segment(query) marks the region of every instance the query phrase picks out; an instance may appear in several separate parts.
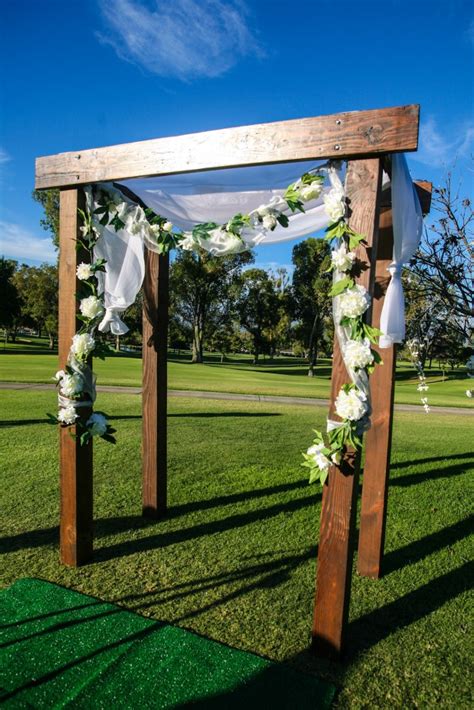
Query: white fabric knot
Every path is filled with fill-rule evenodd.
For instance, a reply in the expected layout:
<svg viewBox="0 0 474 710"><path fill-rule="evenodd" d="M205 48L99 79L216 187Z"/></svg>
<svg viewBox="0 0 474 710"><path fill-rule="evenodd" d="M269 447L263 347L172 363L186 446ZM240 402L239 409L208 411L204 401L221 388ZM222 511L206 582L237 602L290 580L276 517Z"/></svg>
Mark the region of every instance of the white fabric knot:
<svg viewBox="0 0 474 710"><path fill-rule="evenodd" d="M399 278L401 277L402 269L402 264L397 264L396 262L392 262L387 268L392 278L395 277Z"/></svg>
<svg viewBox="0 0 474 710"><path fill-rule="evenodd" d="M120 316L124 309L121 309L112 307L106 309L105 315L98 327L98 330L104 333L110 332L114 335L124 335L130 330L123 321Z"/></svg>

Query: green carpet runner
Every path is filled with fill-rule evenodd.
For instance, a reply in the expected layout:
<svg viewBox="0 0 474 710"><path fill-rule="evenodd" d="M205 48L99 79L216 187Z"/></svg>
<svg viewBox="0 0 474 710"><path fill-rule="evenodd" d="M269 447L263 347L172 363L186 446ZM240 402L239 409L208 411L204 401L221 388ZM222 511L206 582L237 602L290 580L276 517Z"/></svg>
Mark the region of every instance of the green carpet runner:
<svg viewBox="0 0 474 710"><path fill-rule="evenodd" d="M159 623L85 595L37 579L22 579L0 593L0 702L6 708L51 708L116 709L201 707L206 708L272 709L285 708L296 710L329 708L335 692L334 687L311 676L252 654L230 648L177 627Z"/></svg>

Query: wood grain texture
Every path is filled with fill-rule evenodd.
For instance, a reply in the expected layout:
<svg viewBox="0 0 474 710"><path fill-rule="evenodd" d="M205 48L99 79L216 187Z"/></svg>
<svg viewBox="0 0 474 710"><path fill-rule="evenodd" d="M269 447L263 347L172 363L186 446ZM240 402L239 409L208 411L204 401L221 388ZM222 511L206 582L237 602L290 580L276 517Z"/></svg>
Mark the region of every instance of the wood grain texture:
<svg viewBox="0 0 474 710"><path fill-rule="evenodd" d="M360 575L377 578L381 575L381 569L384 543L393 415L394 387L394 380L396 356L396 346L383 349L374 346L383 359L383 365L376 367L370 378L371 401L372 405L371 426L366 435L365 444L366 452L365 456L357 566ZM378 245L375 269L375 283L372 316L372 325L379 328L382 309L390 278L387 268L392 260L393 241L392 212L390 208L386 208L381 212Z"/></svg>
<svg viewBox="0 0 474 710"><path fill-rule="evenodd" d="M318 656L337 659L343 651L349 606L355 530L356 505L360 464L360 453L348 450L340 466L331 466L328 479L323 489L313 630L313 650ZM366 267L357 279L358 283L365 285L369 292L373 292L373 258L377 245L382 170L381 161L377 159L352 161L348 164L346 187L351 213L349 222L352 228L366 236L367 246L360 245L356 256ZM333 362L329 417L336 419L334 403L341 386L349 380L336 339L333 354Z"/></svg>
<svg viewBox="0 0 474 710"><path fill-rule="evenodd" d="M257 165L280 162L376 155L386 153L417 150L418 141L419 105L410 105L383 109L353 112L218 130L65 153L37 158L35 187L39 189L127 179L232 167Z"/></svg>
<svg viewBox="0 0 474 710"><path fill-rule="evenodd" d="M93 549L93 474L92 441L82 447L70 434L76 434L76 427L59 427L60 435L60 554L62 563L71 566L78 566L91 560ZM76 319L77 303L75 294L77 289L76 268L79 261L87 261L87 255L76 250L76 239L79 227L78 207L84 209L85 204L82 190L66 189L60 192L60 243L59 266L59 366L61 370L65 367L72 338L80 324ZM79 408L81 418L84 422L91 414L91 408Z"/></svg>
<svg viewBox="0 0 474 710"><path fill-rule="evenodd" d="M161 517L167 510L167 360L169 277L169 255L159 255L145 249L146 271L144 285L143 333L143 384L142 393L143 427L142 431L143 483L143 514L148 517Z"/></svg>

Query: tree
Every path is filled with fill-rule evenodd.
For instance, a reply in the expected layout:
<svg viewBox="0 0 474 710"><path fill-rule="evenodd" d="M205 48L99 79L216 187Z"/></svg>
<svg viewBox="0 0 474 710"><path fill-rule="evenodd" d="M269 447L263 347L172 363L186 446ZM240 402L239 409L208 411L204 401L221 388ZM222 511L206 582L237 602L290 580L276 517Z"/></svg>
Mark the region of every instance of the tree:
<svg viewBox="0 0 474 710"><path fill-rule="evenodd" d="M292 286L292 297L293 313L297 323L295 330L297 337L302 342L309 361L308 376L313 376L318 353L318 347L325 333L325 327L331 320L331 299L328 294L331 287L331 275L325 272L330 263L330 249L328 243L321 239L309 238L293 247L292 260L295 267Z"/></svg>
<svg viewBox="0 0 474 710"><path fill-rule="evenodd" d="M461 199L458 192L453 189L451 175L448 174L445 185L433 190L432 212L439 218L425 230L420 246L411 263L412 274L417 281L417 286L426 306L425 311L435 311L441 321L449 321L451 331L464 340L469 339L472 333L473 305L474 213L469 199Z"/></svg>
<svg viewBox="0 0 474 710"><path fill-rule="evenodd" d="M259 355L267 351L269 343L264 332L275 326L279 319L279 300L274 283L265 270L254 268L243 273L241 293L236 304L241 326L252 336L253 344L254 364L258 364Z"/></svg>
<svg viewBox="0 0 474 710"><path fill-rule="evenodd" d="M46 190L34 190L32 195L34 200L42 206L44 211L44 215L40 222L41 226L52 234L53 242L57 249L59 246L59 189L50 189Z"/></svg>
<svg viewBox="0 0 474 710"><path fill-rule="evenodd" d="M204 342L231 317L236 297L239 290L243 266L253 262L253 255L249 252L219 257L215 257L200 249L200 252L178 251L170 272L170 284L171 306L176 317L184 330L190 328L192 339L192 362L203 362Z"/></svg>
<svg viewBox="0 0 474 710"><path fill-rule="evenodd" d="M13 278L16 270L17 262L0 257L0 327L4 328L6 333L6 339L8 339L8 332L13 327L21 312L21 303L19 294Z"/></svg>
<svg viewBox="0 0 474 710"><path fill-rule="evenodd" d="M14 274L13 279L21 298L22 306L22 318L31 318L36 325L40 334L44 328L49 335L49 347L53 349L58 326L58 267L48 264L43 264L37 268L23 264Z"/></svg>

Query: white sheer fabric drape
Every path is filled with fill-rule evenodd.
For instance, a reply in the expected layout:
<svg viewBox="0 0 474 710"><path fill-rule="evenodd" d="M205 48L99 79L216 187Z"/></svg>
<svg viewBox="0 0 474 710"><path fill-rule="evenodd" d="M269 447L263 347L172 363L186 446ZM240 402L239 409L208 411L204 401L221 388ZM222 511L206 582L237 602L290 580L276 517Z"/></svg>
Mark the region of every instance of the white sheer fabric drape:
<svg viewBox="0 0 474 710"><path fill-rule="evenodd" d="M382 310L380 328L383 334L379 342L380 347L385 348L391 347L395 343L401 343L405 337L405 307L403 289L401 278L402 267L414 256L419 244L423 227L423 220L421 208L408 168L405 156L401 154L393 154L391 182L393 233L394 244L393 249L393 260L389 267L391 278L385 297L384 305Z"/></svg>
<svg viewBox="0 0 474 710"><path fill-rule="evenodd" d="M211 221L222 225L239 212L245 214L280 197L288 185L296 180L305 172L315 167L314 163L294 163L294 164L209 172L130 181L124 184L155 212L165 217L181 230L189 231L197 224ZM404 339L404 303L401 275L401 266L412 257L418 245L422 228L421 211L404 155L392 155L392 199L394 242L393 261L390 267L391 281L387 291L381 317L381 347L388 347ZM98 272L99 286L104 292L106 314L98 329L122 335L127 329L120 316L135 300L144 278L144 245L146 234L132 231L129 218L125 228L117 232L111 227L106 228L96 225L101 235L94 250L95 258L103 258L107 260L106 273ZM273 230L247 229L242 234L245 245L239 240L231 241L218 230L202 246L218 256L260 245L268 245L309 236L327 227L328 221L322 196L340 183L340 172L332 166L328 168L329 183L319 198L305 204L306 212L291 214L288 210L289 228L278 226ZM129 206L133 203L108 184L102 186L117 195Z"/></svg>

